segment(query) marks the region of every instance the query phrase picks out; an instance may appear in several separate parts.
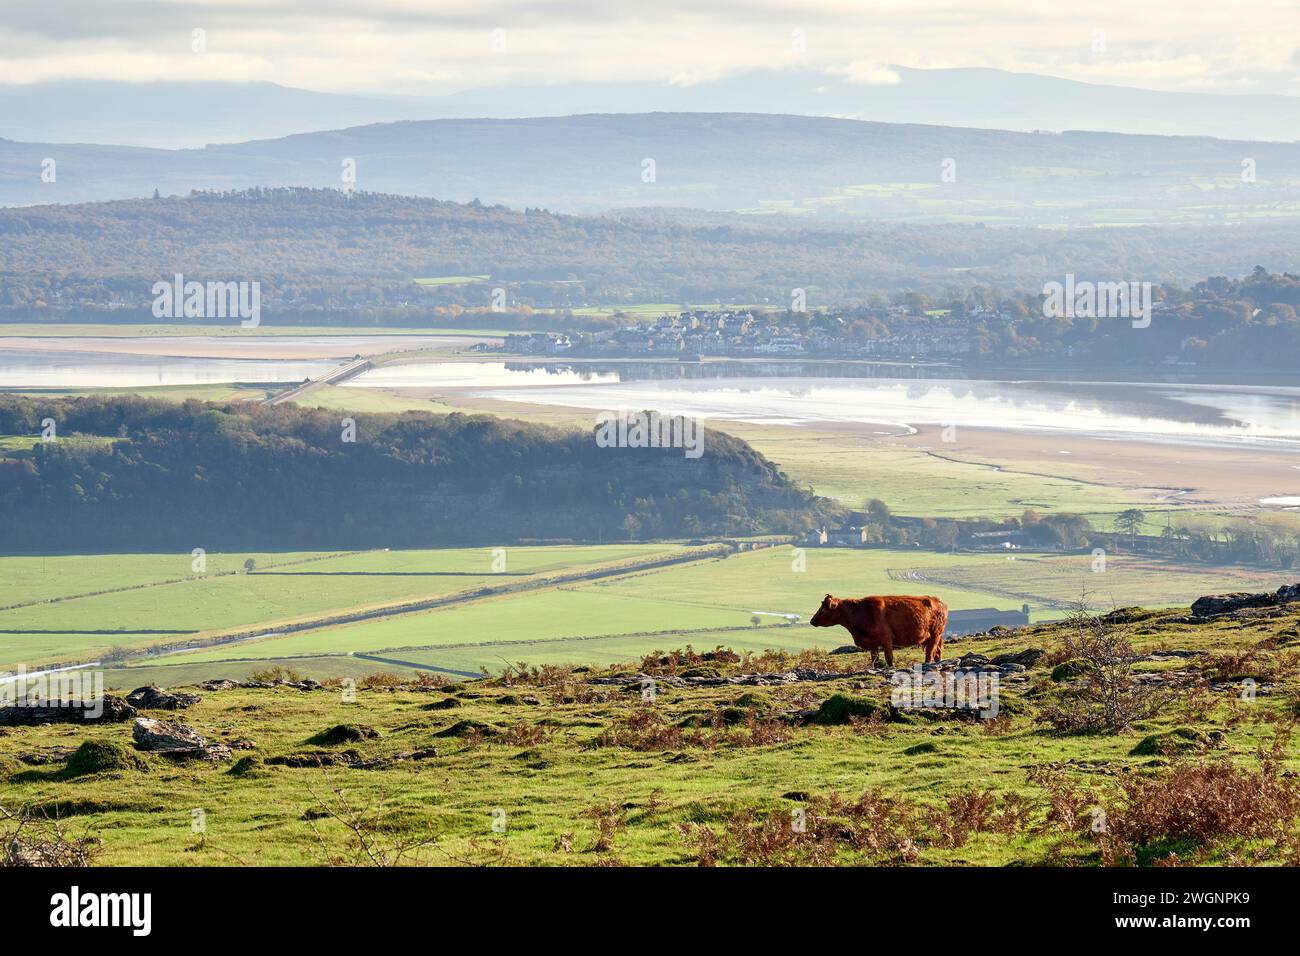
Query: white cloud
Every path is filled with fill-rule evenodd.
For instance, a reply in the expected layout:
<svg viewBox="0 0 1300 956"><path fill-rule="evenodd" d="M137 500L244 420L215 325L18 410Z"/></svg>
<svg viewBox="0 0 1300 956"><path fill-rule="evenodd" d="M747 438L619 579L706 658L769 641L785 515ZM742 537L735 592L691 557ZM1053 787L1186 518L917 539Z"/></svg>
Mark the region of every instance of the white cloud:
<svg viewBox="0 0 1300 956"><path fill-rule="evenodd" d="M833 75L842 76L851 83L862 85L894 85L900 83L901 79L898 73L888 67L872 62L856 60L842 67L831 67L827 72Z"/></svg>
<svg viewBox="0 0 1300 956"><path fill-rule="evenodd" d="M1291 89L1300 35L1300 5L1293 0L1252 0L1249 9L1215 0L1092 0L1085 8L1022 0L659 0L651 4L580 0L178 0L43 0L30 4L10 4L0 29L0 82L30 82L50 78L269 80L292 86L343 91L438 93L473 87L577 81L703 82L749 69L801 65L869 85L896 82L888 65L987 67L1172 89ZM208 30L209 54L196 58L188 49L193 27ZM1104 57L1091 53L1093 34L1100 29L1107 37ZM493 52L490 36L497 27L508 33L504 51ZM798 47L791 43L794 30L802 31Z"/></svg>

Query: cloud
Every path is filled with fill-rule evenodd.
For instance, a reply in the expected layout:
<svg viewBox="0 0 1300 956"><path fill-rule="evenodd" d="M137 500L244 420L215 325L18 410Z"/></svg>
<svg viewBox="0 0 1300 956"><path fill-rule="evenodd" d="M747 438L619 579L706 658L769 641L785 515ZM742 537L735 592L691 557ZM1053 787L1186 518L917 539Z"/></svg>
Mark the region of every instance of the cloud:
<svg viewBox="0 0 1300 956"><path fill-rule="evenodd" d="M1300 5L1291 0L1253 0L1247 20L1239 7L1209 0L1094 0L1084 7L1047 5L1038 0L858 0L656 0L653 4L579 0L179 0L44 0L9 4L0 27L0 83L56 78L137 80L167 77L216 80L269 80L292 86L349 92L443 93L465 88L588 81L615 83L635 81L702 83L760 68L798 67L834 73L853 83L875 86L899 81L887 64L910 67L986 67L1165 88L1287 89L1299 61L1294 38L1300 34ZM197 59L189 48L194 28L207 30L209 54ZM1100 29L1107 37L1105 58L1091 56L1092 37ZM508 37L503 49L493 49L490 36L499 28Z"/></svg>
<svg viewBox="0 0 1300 956"><path fill-rule="evenodd" d="M901 78L897 72L886 66L871 62L856 60L842 67L831 67L826 72L832 75L842 76L851 83L861 85L895 85L901 82Z"/></svg>

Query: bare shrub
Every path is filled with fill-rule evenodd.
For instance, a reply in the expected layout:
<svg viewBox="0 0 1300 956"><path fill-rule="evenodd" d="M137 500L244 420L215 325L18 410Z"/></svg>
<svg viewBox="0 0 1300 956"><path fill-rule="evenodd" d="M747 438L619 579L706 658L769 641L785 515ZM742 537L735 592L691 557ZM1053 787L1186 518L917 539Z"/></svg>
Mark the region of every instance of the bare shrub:
<svg viewBox="0 0 1300 956"><path fill-rule="evenodd" d="M1037 719L1061 731L1119 733L1137 722L1157 715L1178 694L1173 689L1135 679L1134 666L1140 659L1122 631L1102 617L1079 609L1067 619L1063 650L1065 661L1077 661L1076 678L1056 699L1044 705Z"/></svg>
<svg viewBox="0 0 1300 956"><path fill-rule="evenodd" d="M1273 849L1289 847L1300 810L1300 783L1280 775L1285 735L1278 738L1271 750L1259 752L1255 768L1240 768L1226 758L1176 763L1168 773L1152 778L1132 778L1121 781L1120 800L1106 807L1106 827L1097 835L1103 863L1114 865L1137 862L1177 862L1195 858L1225 841L1273 841ZM1257 846L1256 853L1267 855L1267 848Z"/></svg>
<svg viewBox="0 0 1300 956"><path fill-rule="evenodd" d="M843 858L856 863L903 864L916 862L924 846L955 848L966 844L972 834L990 832L1009 834L1023 831L1032 811L1033 803L1014 793L1000 801L991 791L975 790L958 793L941 806L917 804L872 788L852 801L837 793L814 797L792 811L760 813L756 808L742 808L725 816L722 831L700 824L681 824L678 831L692 844L698 864L705 867L732 861L742 865L783 866L832 866Z"/></svg>
<svg viewBox="0 0 1300 956"><path fill-rule="evenodd" d="M101 848L101 841L94 837L73 838L66 833L57 817L50 817L25 805L12 812L0 805L0 867L83 867L92 865Z"/></svg>
<svg viewBox="0 0 1300 956"><path fill-rule="evenodd" d="M329 794L322 796L310 790L316 805L305 815L324 853L326 865L339 866L393 867L407 863L418 866L429 850L437 846L437 838L431 835L400 836L387 810L383 792L368 806L355 806L339 786L328 778ZM346 836L341 845L331 845L316 824L318 818L330 818L344 829Z"/></svg>
<svg viewBox="0 0 1300 956"><path fill-rule="evenodd" d="M544 741L549 730L545 727L540 725L530 725L518 723L511 726L495 740L513 747L527 747L534 746Z"/></svg>
<svg viewBox="0 0 1300 956"><path fill-rule="evenodd" d="M596 805L586 809L583 815L595 821L597 829L596 837L591 850L597 853L609 853L613 848L615 839L626 826L627 822L626 811L612 802L608 802L602 805Z"/></svg>
<svg viewBox="0 0 1300 956"><path fill-rule="evenodd" d="M359 682L359 686L368 689L388 689L406 686L410 682L405 678L397 673L380 671L365 675Z"/></svg>
<svg viewBox="0 0 1300 956"><path fill-rule="evenodd" d="M267 683L274 683L278 681L293 682L301 682L305 677L295 670L279 665L274 665L269 667L253 671L250 677L255 681Z"/></svg>

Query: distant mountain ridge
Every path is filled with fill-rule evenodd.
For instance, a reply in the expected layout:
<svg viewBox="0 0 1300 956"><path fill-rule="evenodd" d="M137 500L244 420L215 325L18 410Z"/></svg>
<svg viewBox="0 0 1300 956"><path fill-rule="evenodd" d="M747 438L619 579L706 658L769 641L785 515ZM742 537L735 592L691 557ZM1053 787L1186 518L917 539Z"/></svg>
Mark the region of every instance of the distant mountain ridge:
<svg viewBox="0 0 1300 956"><path fill-rule="evenodd" d="M437 97L317 92L267 83L121 83L76 80L0 87L0 137L28 142L99 143L170 148L193 147L402 120L560 116L585 113L718 112L776 113L1021 131L1069 129L1163 135L1198 135L1264 141L1300 140L1300 98L1275 95L1170 92L1080 82L1049 76L984 69L919 69L887 67L875 72L891 82L864 83L819 69L756 70L696 84L581 82L468 90Z"/></svg>
<svg viewBox="0 0 1300 956"><path fill-rule="evenodd" d="M811 218L1046 224L1051 226L1215 221L1257 216L1275 219L1300 215L1300 144L1082 132L1043 134L753 113L647 113L501 119L457 119L386 123L189 150L0 141L0 204L64 203L174 194L265 186L346 187L382 192L578 213L660 206L766 213L784 212ZM58 172L52 182L41 178L49 160Z"/></svg>

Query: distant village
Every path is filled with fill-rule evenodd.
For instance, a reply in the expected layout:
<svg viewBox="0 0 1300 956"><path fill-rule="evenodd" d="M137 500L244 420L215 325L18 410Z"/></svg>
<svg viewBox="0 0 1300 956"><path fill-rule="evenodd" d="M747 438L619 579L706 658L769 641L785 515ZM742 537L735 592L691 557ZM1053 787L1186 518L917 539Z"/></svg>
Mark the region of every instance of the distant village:
<svg viewBox="0 0 1300 956"><path fill-rule="evenodd" d="M760 321L749 311L689 311L611 329L580 333L541 332L507 335L504 350L516 354L632 356L662 355L683 358L710 356L736 356L845 355L902 359L966 355L972 348L972 327L976 320L1009 324L1015 319L1010 313L969 313L961 323L937 316L914 329L898 328L898 320L907 313L904 306L877 309L880 319L895 326L894 335L878 338L851 338L847 333L850 322L862 319L862 314L819 314L816 327Z"/></svg>

